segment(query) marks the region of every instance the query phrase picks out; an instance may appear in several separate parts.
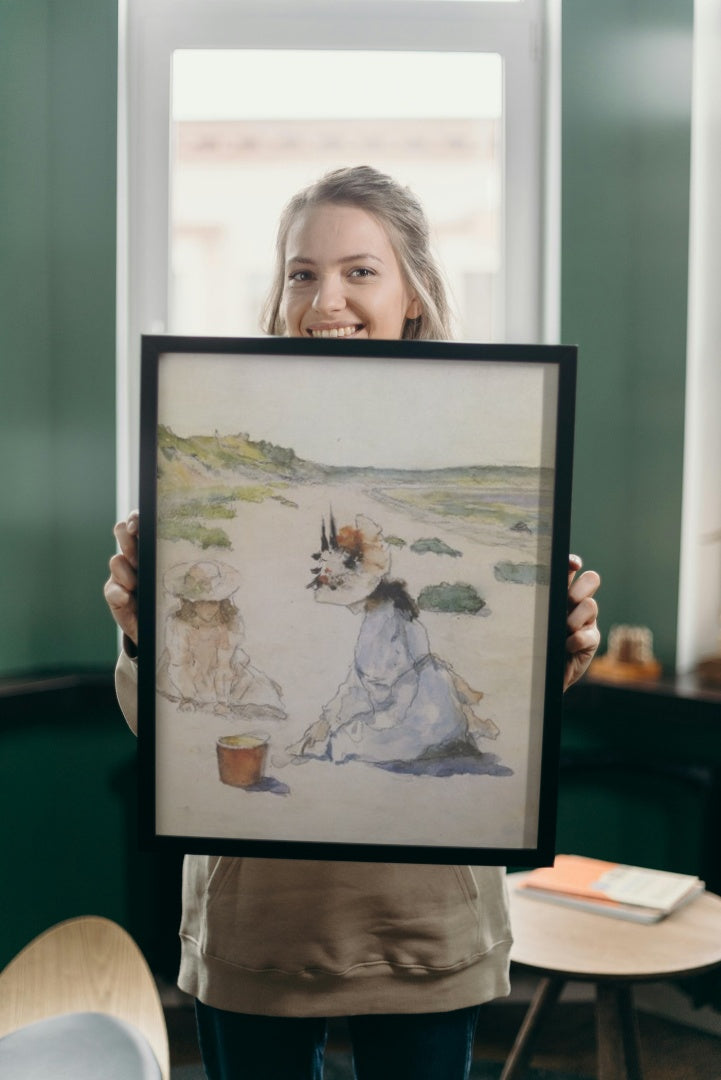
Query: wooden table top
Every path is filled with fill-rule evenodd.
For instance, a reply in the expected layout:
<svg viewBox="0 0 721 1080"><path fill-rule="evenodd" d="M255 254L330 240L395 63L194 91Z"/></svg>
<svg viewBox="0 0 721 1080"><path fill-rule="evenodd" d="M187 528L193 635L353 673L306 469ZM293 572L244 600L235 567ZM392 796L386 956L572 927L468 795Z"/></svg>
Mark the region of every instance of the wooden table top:
<svg viewBox="0 0 721 1080"><path fill-rule="evenodd" d="M516 887L526 873L509 873L508 878L511 919L514 941L510 956L513 961L549 974L592 981L603 979L653 980L697 973L721 965L721 897L707 891L658 923L643 924L583 911L527 897Z"/></svg>

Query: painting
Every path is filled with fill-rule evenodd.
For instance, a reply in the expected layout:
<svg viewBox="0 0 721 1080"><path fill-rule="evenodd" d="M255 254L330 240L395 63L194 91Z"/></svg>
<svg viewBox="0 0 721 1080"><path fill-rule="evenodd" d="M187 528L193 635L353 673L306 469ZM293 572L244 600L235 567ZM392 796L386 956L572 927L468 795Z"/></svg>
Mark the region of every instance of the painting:
<svg viewBox="0 0 721 1080"><path fill-rule="evenodd" d="M143 844L213 854L378 861L536 865L553 856L565 627L576 353L571 347L255 338L146 337L142 339L139 726Z"/></svg>

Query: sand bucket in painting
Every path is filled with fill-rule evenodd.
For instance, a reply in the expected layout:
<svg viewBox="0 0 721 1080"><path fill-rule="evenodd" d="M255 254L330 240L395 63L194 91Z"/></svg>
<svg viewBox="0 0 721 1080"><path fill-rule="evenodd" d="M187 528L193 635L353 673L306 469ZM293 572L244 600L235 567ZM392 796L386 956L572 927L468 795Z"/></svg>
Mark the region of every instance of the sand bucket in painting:
<svg viewBox="0 0 721 1080"><path fill-rule="evenodd" d="M259 782L263 777L268 748L268 736L257 734L234 734L219 737L216 745L220 780L226 784L238 787L249 787Z"/></svg>

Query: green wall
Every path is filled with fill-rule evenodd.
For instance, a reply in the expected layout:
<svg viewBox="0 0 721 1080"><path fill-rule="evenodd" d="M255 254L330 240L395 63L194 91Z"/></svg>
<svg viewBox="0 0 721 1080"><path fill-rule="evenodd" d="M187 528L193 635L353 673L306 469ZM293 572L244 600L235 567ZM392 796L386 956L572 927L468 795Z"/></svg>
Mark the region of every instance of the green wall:
<svg viewBox="0 0 721 1080"><path fill-rule="evenodd" d="M689 187L692 0L568 0L563 6L562 341L579 344L579 377L572 544L602 576L601 625L605 633L613 623L647 624L654 633L657 657L672 669L675 657L683 447Z"/></svg>
<svg viewBox="0 0 721 1080"><path fill-rule="evenodd" d="M0 345L1 351L0 452L6 464L0 483L3 511L0 550L3 565L0 675L52 666L106 665L112 661L116 639L99 591L112 547L114 504L115 140L117 44L117 0L0 0L0 252ZM692 0L567 0L563 9L563 69L562 340L581 346L572 545L603 575L602 629L620 621L651 625L659 656L669 667L674 661L681 493L688 222Z"/></svg>
<svg viewBox="0 0 721 1080"><path fill-rule="evenodd" d="M0 402L0 501L3 509L0 542L2 617L0 621L0 675L61 666L84 668L112 664L116 638L100 592L113 544L111 529L114 518L115 212L117 28L117 0L0 0L0 363L2 371Z"/></svg>
<svg viewBox="0 0 721 1080"><path fill-rule="evenodd" d="M141 947L153 969L172 980L177 972L180 901L180 856L143 852L138 848L136 740L119 716L111 672L35 683L33 692L13 693L7 684L0 688L0 814L3 863L6 869L0 901L0 970L29 941L56 922L83 914L98 914L124 925Z"/></svg>
<svg viewBox="0 0 721 1080"><path fill-rule="evenodd" d="M0 683L0 821L6 884L0 903L0 967L36 934L63 918L88 913L104 914L128 927L148 950L153 947L145 913L154 901L156 860L138 855L132 824L135 802L135 741L121 720L110 681L117 637L102 596L115 514L115 206L117 42L117 0L0 0L0 461L0 604L0 677L59 669L101 669L102 682L54 692L36 684L27 694Z"/></svg>

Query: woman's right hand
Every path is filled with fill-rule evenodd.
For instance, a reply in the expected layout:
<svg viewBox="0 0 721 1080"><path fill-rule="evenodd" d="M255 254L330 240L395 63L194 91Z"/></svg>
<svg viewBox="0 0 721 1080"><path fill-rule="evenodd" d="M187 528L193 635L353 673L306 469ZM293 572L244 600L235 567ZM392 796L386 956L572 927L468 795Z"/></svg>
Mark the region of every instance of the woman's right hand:
<svg viewBox="0 0 721 1080"><path fill-rule="evenodd" d="M115 555L109 560L110 576L104 587L104 595L114 619L124 634L137 646L138 639L137 585L139 514L136 509L129 514L127 520L119 522L114 526L114 533L121 552Z"/></svg>

